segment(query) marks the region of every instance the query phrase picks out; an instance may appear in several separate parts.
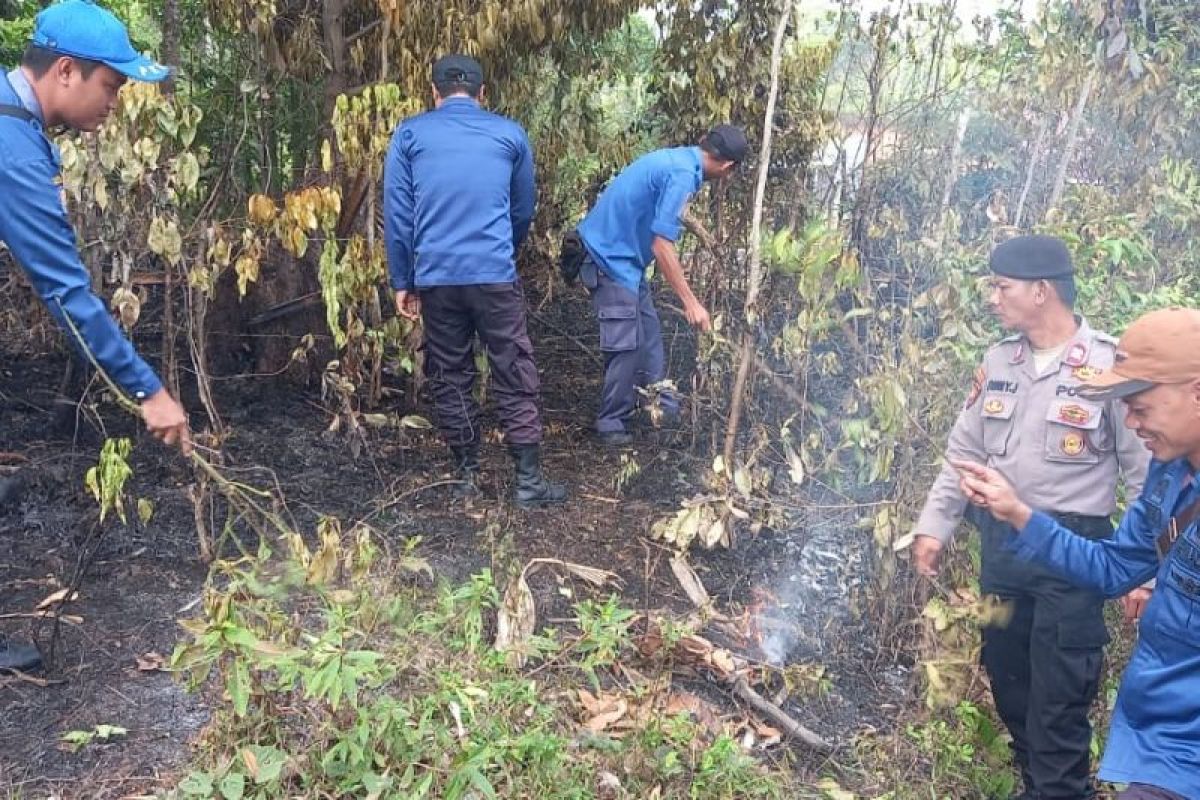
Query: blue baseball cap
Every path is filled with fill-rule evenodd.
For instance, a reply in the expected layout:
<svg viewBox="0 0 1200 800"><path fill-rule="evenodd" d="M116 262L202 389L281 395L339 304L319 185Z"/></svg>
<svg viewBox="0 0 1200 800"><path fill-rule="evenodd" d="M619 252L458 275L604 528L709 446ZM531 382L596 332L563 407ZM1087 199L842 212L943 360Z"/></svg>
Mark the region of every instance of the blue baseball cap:
<svg viewBox="0 0 1200 800"><path fill-rule="evenodd" d="M126 26L114 15L91 0L63 0L42 10L36 17L31 44L68 56L100 62L132 79L147 82L160 82L171 76L171 69L137 52L131 44Z"/></svg>

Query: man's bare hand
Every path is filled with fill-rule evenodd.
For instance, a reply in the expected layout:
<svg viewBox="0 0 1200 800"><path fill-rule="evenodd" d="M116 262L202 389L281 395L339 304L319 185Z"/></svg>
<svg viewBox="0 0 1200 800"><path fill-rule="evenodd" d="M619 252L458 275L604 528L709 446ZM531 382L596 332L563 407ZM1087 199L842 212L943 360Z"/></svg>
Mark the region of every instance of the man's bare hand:
<svg viewBox="0 0 1200 800"><path fill-rule="evenodd" d="M161 441L168 445L179 445L185 455L190 454L192 449L187 416L182 406L163 388L141 403L142 415L148 431Z"/></svg>
<svg viewBox="0 0 1200 800"><path fill-rule="evenodd" d="M685 304L684 309L686 320L693 326L702 331L708 332L711 328L711 322L709 312L698 302L694 302Z"/></svg>
<svg viewBox="0 0 1200 800"><path fill-rule="evenodd" d="M419 294L415 291L401 290L395 291L395 300L397 312L401 317L413 321L419 319L421 311L421 303Z"/></svg>
<svg viewBox="0 0 1200 800"><path fill-rule="evenodd" d="M943 548L942 542L932 536L917 534L911 545L914 569L921 575L928 577L936 576L939 572L941 552Z"/></svg>
<svg viewBox="0 0 1200 800"><path fill-rule="evenodd" d="M996 519L1011 525L1019 530L1027 525L1032 515L1032 509L1019 498L1010 483L995 470L972 462L951 460L951 465L960 472L960 488L970 503L986 508Z"/></svg>
<svg viewBox="0 0 1200 800"><path fill-rule="evenodd" d="M1145 587L1137 587L1123 597L1119 601L1123 612L1125 621L1129 623L1137 622L1144 612L1145 608L1152 596L1152 590Z"/></svg>

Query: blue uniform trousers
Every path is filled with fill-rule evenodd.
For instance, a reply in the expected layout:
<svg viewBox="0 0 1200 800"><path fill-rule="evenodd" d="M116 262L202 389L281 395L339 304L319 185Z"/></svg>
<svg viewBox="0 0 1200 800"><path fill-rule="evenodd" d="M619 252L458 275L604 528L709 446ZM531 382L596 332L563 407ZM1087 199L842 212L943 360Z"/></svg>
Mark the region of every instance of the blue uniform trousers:
<svg viewBox="0 0 1200 800"><path fill-rule="evenodd" d="M661 327L650 289L644 281L636 294L613 280L588 257L581 266L580 279L589 290L599 323L600 333L600 348L604 356L604 380L595 427L598 433L625 431L625 422L634 412L637 400L637 389L659 382L665 378L665 358ZM659 396L661 405L670 413L678 410L678 399L668 394Z"/></svg>

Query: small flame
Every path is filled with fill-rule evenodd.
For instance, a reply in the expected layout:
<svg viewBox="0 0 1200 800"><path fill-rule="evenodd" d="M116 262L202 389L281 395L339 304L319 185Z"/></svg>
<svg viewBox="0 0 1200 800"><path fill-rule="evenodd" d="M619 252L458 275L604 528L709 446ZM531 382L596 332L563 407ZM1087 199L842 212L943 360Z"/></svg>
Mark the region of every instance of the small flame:
<svg viewBox="0 0 1200 800"><path fill-rule="evenodd" d="M765 646L768 636L766 629L765 621L773 617L779 606L778 600L774 594L762 587L755 587L751 592L752 602L748 605L743 613L743 620L742 629L747 643L753 643L757 650L770 660L769 654Z"/></svg>

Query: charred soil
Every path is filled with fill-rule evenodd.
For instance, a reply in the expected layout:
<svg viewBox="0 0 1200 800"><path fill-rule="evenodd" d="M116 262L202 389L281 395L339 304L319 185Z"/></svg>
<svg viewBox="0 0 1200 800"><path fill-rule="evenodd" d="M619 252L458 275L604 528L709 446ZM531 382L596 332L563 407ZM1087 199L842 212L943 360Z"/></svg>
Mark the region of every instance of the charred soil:
<svg viewBox="0 0 1200 800"><path fill-rule="evenodd" d="M76 406L60 407L53 391L65 366L64 356L0 352L0 468L20 479L19 495L0 509L0 634L37 642L47 657L44 685L20 677L0 676L0 790L71 797L117 797L161 785L178 772L207 720L207 704L221 700L211 693L188 694L160 665L181 635L176 621L196 607L207 572L198 558L193 509L186 492L192 477L183 461L145 436L111 404L102 404L102 424L94 411L95 393ZM651 522L678 509L709 465L689 430L639 429L634 447L615 451L598 448L589 433L600 374L588 304L571 296L534 310L530 323L543 382L545 472L568 484L573 495L563 509L523 512L511 504L512 469L498 437L494 412L486 402L482 498L467 504L451 492L448 455L433 431L402 428L369 429L367 448L354 459L342 434L327 432L330 416L313 390L234 376L218 380L219 401L232 431L224 449L225 470L240 481L278 489L287 502L282 510L301 532L312 533L320 515L367 521L391 543L420 537L417 553L429 562L438 578L454 583L496 563L523 564L534 558L555 558L617 572L624 606L644 611L689 612L693 607L669 567L671 550L648 537ZM869 639L839 630L829 636L860 645L831 649L831 693L809 705L787 707L799 721L842 742L864 727L885 726L886 704L903 700L903 670L881 681ZM776 583L783 565L803 550L804 531L765 531L733 548L694 555L692 563L721 610L734 617L756 602L755 587ZM129 497L149 499L155 512L146 524L130 509L128 523L101 522L82 482L104 436L135 436ZM530 578L540 620L570 617L571 599L549 571ZM687 372L693 341L681 318L663 314L672 374ZM59 609L71 622L32 617L42 600L69 584L82 560L86 567L76 600ZM99 725L118 725L128 733L69 752L60 739L68 731L92 731ZM687 688L731 709L735 703L725 691L696 678ZM427 405L396 401L385 413L433 415ZM632 459L640 469L619 485L617 477Z"/></svg>

